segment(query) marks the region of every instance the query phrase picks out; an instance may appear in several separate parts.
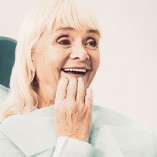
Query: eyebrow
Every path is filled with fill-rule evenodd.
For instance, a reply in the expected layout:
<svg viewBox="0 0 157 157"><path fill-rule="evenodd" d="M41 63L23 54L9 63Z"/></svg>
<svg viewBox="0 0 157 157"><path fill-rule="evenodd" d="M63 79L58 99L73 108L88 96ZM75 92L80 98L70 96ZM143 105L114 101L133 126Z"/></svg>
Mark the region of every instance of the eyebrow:
<svg viewBox="0 0 157 157"><path fill-rule="evenodd" d="M87 33L93 33L98 35L99 36L100 36L100 32L96 29L90 29L85 32ZM67 31L72 30L76 30L72 27L60 27L62 28L58 28L56 31L64 30Z"/></svg>
<svg viewBox="0 0 157 157"><path fill-rule="evenodd" d="M76 30L74 28L70 27L61 27L59 28L55 31L66 30L68 31L69 30Z"/></svg>
<svg viewBox="0 0 157 157"><path fill-rule="evenodd" d="M100 36L100 32L96 29L89 29L88 31L87 29L87 33L93 33L98 35L99 36Z"/></svg>

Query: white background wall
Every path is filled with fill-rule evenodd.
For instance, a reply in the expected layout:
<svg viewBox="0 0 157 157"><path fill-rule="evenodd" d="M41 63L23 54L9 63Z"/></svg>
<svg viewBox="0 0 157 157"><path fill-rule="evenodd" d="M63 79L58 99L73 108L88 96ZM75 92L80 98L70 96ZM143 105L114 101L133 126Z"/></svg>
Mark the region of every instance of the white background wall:
<svg viewBox="0 0 157 157"><path fill-rule="evenodd" d="M133 118L150 128L157 131L157 0L147 0L83 0L83 3L87 4L98 19L102 27L103 37L101 44L101 66L93 84L95 99L95 104L103 106L119 112ZM0 36L8 36L17 39L19 28L23 19L35 3L37 3L41 0L0 0Z"/></svg>

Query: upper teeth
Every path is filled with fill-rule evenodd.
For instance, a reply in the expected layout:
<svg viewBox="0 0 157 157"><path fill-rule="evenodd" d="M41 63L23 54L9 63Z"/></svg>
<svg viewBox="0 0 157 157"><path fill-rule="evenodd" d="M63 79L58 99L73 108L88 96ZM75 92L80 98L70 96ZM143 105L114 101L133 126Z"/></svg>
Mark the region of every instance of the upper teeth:
<svg viewBox="0 0 157 157"><path fill-rule="evenodd" d="M82 72L86 72L86 69L77 69L67 68L62 70L67 71L75 71Z"/></svg>

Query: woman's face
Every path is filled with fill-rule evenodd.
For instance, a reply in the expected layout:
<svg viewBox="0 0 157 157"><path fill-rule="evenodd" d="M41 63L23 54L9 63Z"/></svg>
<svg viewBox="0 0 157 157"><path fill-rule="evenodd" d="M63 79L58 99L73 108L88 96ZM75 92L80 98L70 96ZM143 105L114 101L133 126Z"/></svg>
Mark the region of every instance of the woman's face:
<svg viewBox="0 0 157 157"><path fill-rule="evenodd" d="M75 77L75 78L82 77L84 80L86 89L89 86L94 77L99 66L99 33L97 30L89 29L85 29L82 31L77 30L71 27L63 26L54 28L52 32L45 31L40 38L36 45L36 49L34 59L35 66L36 70L36 74L39 87L39 94L44 92L48 94L45 94L46 99L53 99L50 101L54 101L56 91L59 80L63 77L68 77L66 78Z"/></svg>

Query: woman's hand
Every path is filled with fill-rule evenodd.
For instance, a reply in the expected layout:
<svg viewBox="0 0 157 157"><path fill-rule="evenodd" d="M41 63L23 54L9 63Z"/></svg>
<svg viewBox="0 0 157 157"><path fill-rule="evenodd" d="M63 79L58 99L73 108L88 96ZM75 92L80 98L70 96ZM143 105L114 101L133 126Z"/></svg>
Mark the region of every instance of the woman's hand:
<svg viewBox="0 0 157 157"><path fill-rule="evenodd" d="M77 78L79 79L74 78L70 78L69 80L66 78L62 78L59 83L56 95L55 104L54 106L56 118L56 127L57 135L60 136L67 136L69 137L78 139L83 141L88 142L92 124L92 93L90 89L85 90L85 87L83 78Z"/></svg>

